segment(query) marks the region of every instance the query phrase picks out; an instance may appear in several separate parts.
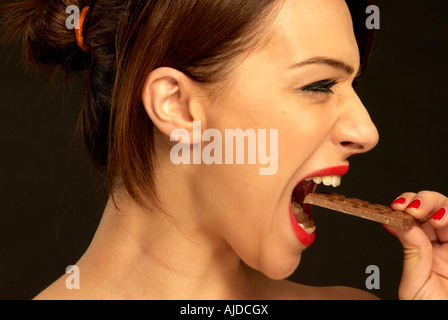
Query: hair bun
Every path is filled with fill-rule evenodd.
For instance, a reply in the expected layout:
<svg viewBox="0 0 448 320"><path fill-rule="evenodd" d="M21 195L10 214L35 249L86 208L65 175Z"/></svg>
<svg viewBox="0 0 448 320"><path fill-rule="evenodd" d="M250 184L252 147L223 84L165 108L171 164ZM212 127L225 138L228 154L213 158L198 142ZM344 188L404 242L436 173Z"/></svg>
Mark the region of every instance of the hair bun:
<svg viewBox="0 0 448 320"><path fill-rule="evenodd" d="M54 0L27 0L0 6L0 38L6 42L12 42L22 37L25 48L25 57L27 65L33 66L38 65L46 67L52 71L59 69L66 71L85 69L85 55L78 46L76 41L75 30L67 29L66 22L70 14L66 14L66 10L69 5L75 5L77 1L69 0L56 1Z"/></svg>

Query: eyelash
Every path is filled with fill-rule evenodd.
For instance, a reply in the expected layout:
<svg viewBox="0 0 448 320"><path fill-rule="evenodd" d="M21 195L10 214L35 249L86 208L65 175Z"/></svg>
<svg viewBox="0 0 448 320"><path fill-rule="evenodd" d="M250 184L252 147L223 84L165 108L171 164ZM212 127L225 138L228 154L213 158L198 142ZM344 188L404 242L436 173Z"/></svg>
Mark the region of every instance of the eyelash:
<svg viewBox="0 0 448 320"><path fill-rule="evenodd" d="M303 92L322 93L327 95L334 94L332 88L339 83L336 81L324 80L308 85L299 90Z"/></svg>

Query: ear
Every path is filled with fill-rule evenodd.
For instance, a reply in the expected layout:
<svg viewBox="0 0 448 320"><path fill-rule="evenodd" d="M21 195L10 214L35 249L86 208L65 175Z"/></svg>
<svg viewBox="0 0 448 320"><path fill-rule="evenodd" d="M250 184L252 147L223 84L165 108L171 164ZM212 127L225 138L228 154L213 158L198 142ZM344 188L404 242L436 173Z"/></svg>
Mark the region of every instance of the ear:
<svg viewBox="0 0 448 320"><path fill-rule="evenodd" d="M179 129L188 131L190 137L193 137L193 125L194 121L201 121L202 102L199 97L198 93L200 89L190 78L183 73L175 69L164 67L152 71L148 76L143 89L142 96L142 101L146 112L156 127L164 134L169 137L173 131Z"/></svg>

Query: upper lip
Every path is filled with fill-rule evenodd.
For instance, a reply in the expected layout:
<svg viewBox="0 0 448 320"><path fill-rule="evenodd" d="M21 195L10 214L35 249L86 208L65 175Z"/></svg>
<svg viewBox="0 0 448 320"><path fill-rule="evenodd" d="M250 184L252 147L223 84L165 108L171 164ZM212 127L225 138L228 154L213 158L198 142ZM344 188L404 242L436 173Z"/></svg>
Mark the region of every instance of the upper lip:
<svg viewBox="0 0 448 320"><path fill-rule="evenodd" d="M343 176L347 173L349 169L349 165L342 165L340 166L330 167L323 169L318 170L304 177L303 180L310 178L316 177L331 176Z"/></svg>
<svg viewBox="0 0 448 320"><path fill-rule="evenodd" d="M328 176L339 176L341 177L347 173L349 169L349 165L342 165L338 166L323 168L316 171L305 176L301 181L297 183L292 192L293 198L301 204L303 200L309 192L314 192L316 185L315 183L311 184L302 184L306 179L311 178L321 177ZM300 185L303 188L299 188Z"/></svg>

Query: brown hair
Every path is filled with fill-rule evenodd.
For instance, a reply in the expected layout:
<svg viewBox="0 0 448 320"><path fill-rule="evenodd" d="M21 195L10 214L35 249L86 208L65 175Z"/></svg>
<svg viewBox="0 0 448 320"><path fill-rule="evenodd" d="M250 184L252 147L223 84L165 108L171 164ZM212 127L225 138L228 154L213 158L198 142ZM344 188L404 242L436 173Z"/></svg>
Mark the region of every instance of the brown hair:
<svg viewBox="0 0 448 320"><path fill-rule="evenodd" d="M90 157L96 165L106 173L108 190L111 194L119 176L126 190L139 205L146 206L145 197L152 204L158 204L153 171L155 158L153 125L142 106L141 95L147 75L158 67L171 67L183 72L193 80L203 83L215 83L224 79L234 58L247 49L254 31L280 0L133 0L88 1L84 0L26 0L0 6L0 29L2 39L9 41L24 37L26 63L30 66L45 66L52 74L59 69L67 73L74 71L84 71L85 93L78 123ZM354 17L361 17L368 1L353 0L348 2L354 18L355 27L364 67L367 62L373 40L369 31ZM70 5L77 5L80 10L87 5L91 7L84 23L84 42L89 49L86 53L77 46L75 32L66 28L67 13L66 8Z"/></svg>

